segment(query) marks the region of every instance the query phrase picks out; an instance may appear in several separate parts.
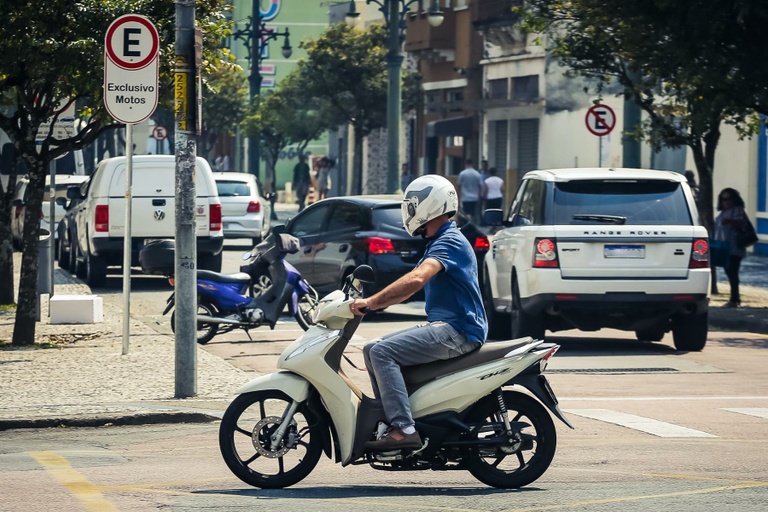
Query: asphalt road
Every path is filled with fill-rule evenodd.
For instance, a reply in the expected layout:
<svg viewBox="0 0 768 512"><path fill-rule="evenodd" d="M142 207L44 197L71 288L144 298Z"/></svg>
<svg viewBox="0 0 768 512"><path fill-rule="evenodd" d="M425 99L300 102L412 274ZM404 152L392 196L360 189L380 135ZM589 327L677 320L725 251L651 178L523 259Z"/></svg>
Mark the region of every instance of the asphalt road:
<svg viewBox="0 0 768 512"><path fill-rule="evenodd" d="M502 491L482 485L464 471L399 473L376 471L366 466L340 467L323 458L310 477L290 489L265 491L248 487L230 473L217 451L217 424L5 431L0 438L0 479L3 483L0 511L97 510L143 511L148 510L308 510L324 512L362 511L537 511L556 510L602 512L671 510L685 512L732 510L751 512L768 510L768 378L763 366L768 343L764 335L712 332L706 350L696 353L675 352L669 335L660 343L640 343L629 333L607 330L596 333L565 332L549 338L563 347L551 361L547 373L574 430L557 421L558 449L552 466L537 482L520 491ZM219 335L204 348L246 370L270 372L278 355L301 331L292 319L286 318L274 329L252 330L252 341L241 331ZM135 276L132 306L135 317L169 334L168 318L159 316L170 287L162 278ZM360 347L372 337L424 320L417 307L403 306L365 320L347 352L355 364L361 365ZM370 390L366 374L348 366L344 369L364 391ZM242 250L228 245L224 268L233 268Z"/></svg>
<svg viewBox="0 0 768 512"><path fill-rule="evenodd" d="M5 431L0 438L0 481L4 482L0 511L97 510L250 511L307 510L323 512L362 511L535 511L556 510L597 512L670 510L688 512L731 510L754 512L768 510L768 381L763 362L768 344L764 337L735 333L714 333L706 351L693 354L676 353L669 342L646 344L615 337L557 337L563 348L552 360L547 373L575 430L558 423L558 450L551 467L537 482L519 491L503 491L483 486L465 472L380 472L363 465L343 468L324 458L310 476L289 490L261 490L248 487L229 473L217 450L217 424ZM283 343L296 333L293 325L286 321L273 332L274 341L248 341L244 338L216 339L206 348L245 366L258 364L248 355L261 354L262 364L273 363ZM353 342L357 347L374 331L415 321L406 314L371 319ZM355 381L362 380L363 374L352 374Z"/></svg>

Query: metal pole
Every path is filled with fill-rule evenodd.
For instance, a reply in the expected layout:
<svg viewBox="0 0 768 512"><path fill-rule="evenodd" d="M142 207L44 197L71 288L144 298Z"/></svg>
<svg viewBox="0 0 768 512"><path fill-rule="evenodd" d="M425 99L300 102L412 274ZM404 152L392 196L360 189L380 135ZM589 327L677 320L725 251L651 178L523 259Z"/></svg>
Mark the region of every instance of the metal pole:
<svg viewBox="0 0 768 512"><path fill-rule="evenodd" d="M251 57L249 79L249 92L251 105L254 105L254 103L259 96L262 78L260 72L261 50L261 23L260 0L252 0L251 34L250 37L251 41L250 56ZM249 172L255 176L260 182L260 161L259 134L249 137L248 144L248 164Z"/></svg>
<svg viewBox="0 0 768 512"><path fill-rule="evenodd" d="M123 332L122 354L127 355L129 351L130 329L130 303L131 281L131 242L132 226L131 222L132 218L132 167L133 145L133 125L129 122L126 126L126 155L125 178L125 208L123 256Z"/></svg>
<svg viewBox="0 0 768 512"><path fill-rule="evenodd" d="M387 121L387 170L386 193L395 193L399 187L399 156L400 134L401 104L401 79L400 75L403 58L401 48L399 14L400 0L388 0L388 53L386 57L388 72Z"/></svg>
<svg viewBox="0 0 768 512"><path fill-rule="evenodd" d="M176 182L175 218L176 222L175 275L175 398L193 397L197 392L196 349L197 302L196 285L195 189L196 129L196 107L197 103L194 42L195 10L194 0L175 0L176 16L176 43L174 81L176 123L175 136Z"/></svg>
<svg viewBox="0 0 768 512"><path fill-rule="evenodd" d="M50 288L49 299L54 296L55 284L55 266L54 262L55 258L55 249L56 245L55 230L56 225L55 212L55 178L56 174L54 160L49 163L50 173L49 202L50 209L49 214L50 248L49 247L50 254L50 268L48 269L50 273ZM50 307L49 309L49 318L50 316Z"/></svg>

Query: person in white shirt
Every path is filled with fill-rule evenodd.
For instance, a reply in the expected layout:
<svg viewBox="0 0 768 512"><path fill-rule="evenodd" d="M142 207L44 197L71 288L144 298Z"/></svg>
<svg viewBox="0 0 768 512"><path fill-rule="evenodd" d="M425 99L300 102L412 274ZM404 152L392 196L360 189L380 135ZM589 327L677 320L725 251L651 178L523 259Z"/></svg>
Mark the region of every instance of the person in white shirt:
<svg viewBox="0 0 768 512"><path fill-rule="evenodd" d="M483 189L483 180L481 175L474 167L474 162L469 157L466 161L466 168L459 173L457 183L459 187L459 192L462 211L469 217L472 222L476 222L478 205L482 197Z"/></svg>
<svg viewBox="0 0 768 512"><path fill-rule="evenodd" d="M483 194L486 209L501 209L503 201L503 192L504 182L501 178L497 176L497 171L495 167L491 167L488 172L488 177L484 180Z"/></svg>

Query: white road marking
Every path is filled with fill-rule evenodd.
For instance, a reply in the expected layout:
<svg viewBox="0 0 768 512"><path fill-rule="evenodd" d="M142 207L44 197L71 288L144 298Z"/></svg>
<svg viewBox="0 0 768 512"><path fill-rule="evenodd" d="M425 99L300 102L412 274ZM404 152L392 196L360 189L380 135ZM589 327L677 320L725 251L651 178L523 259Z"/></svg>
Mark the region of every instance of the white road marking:
<svg viewBox="0 0 768 512"><path fill-rule="evenodd" d="M752 416L760 418L768 419L768 408L725 408L721 409L721 410L743 414Z"/></svg>
<svg viewBox="0 0 768 512"><path fill-rule="evenodd" d="M610 423L648 433L659 437L670 438L685 438L689 437L704 438L713 438L717 436L704 432L677 425L635 415L604 409L571 409L564 411L568 413Z"/></svg>

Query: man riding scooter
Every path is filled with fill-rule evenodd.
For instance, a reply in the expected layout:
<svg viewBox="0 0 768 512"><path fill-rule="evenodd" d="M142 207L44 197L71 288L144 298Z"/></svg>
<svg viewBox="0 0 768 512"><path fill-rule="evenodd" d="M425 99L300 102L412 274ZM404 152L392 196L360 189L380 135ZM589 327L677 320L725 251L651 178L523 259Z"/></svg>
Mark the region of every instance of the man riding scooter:
<svg viewBox="0 0 768 512"><path fill-rule="evenodd" d="M430 241L424 255L414 269L371 297L355 300L349 307L355 315L362 316L367 309L378 310L402 302L425 287L427 323L393 333L371 341L363 350L376 398L381 400L390 427L382 438L365 443L366 450L385 451L421 447L422 443L411 414L409 399L401 368L456 357L479 348L485 341L488 329L478 281L477 263L473 249L451 218L458 209L458 195L450 181L440 175L425 175L411 182L405 190L402 211L403 226L411 236L419 235Z"/></svg>

